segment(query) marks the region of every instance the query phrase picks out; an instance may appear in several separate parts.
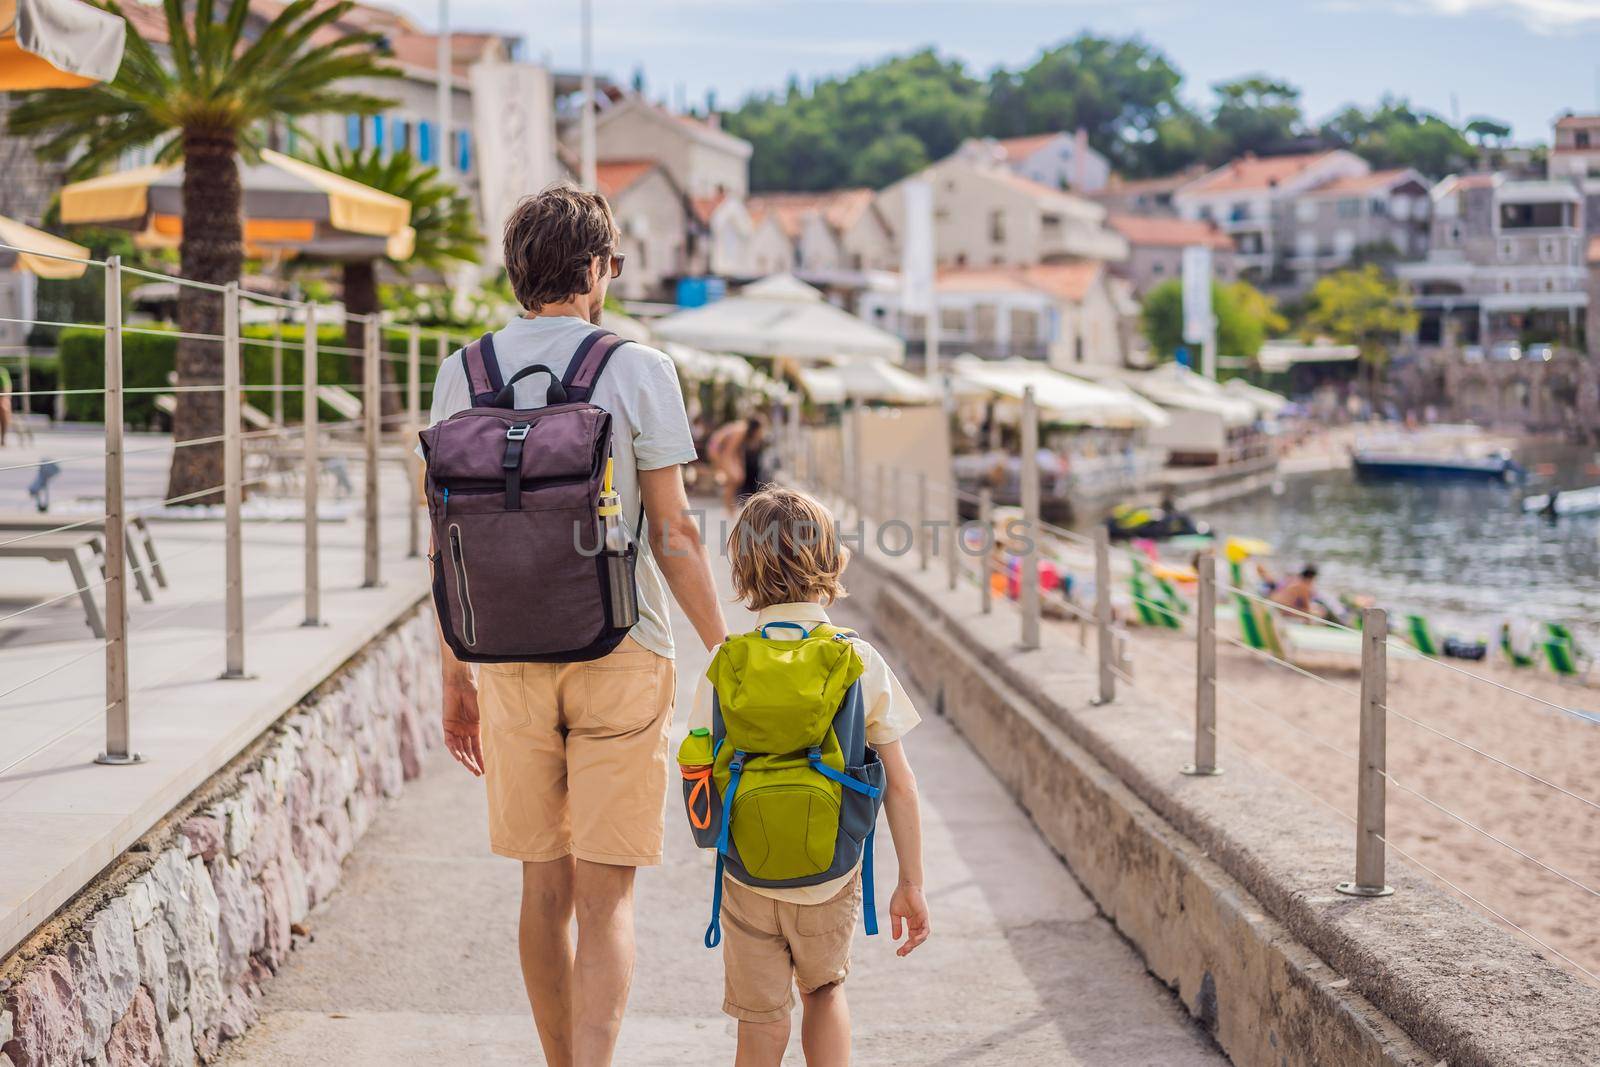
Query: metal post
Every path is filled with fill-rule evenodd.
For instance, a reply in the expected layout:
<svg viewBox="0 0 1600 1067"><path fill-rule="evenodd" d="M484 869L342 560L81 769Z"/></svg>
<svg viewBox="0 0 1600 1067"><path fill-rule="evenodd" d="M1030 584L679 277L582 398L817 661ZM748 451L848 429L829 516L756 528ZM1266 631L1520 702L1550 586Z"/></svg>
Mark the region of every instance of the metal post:
<svg viewBox="0 0 1600 1067"><path fill-rule="evenodd" d="M993 494L991 489L986 486L980 489L979 498L979 521L984 531L982 545L984 550L980 558L979 577L981 613L985 615L991 614L993 609L992 577L994 565Z"/></svg>
<svg viewBox="0 0 1600 1067"><path fill-rule="evenodd" d="M1194 747L1194 762L1184 766L1181 771L1186 775L1211 776L1223 773L1215 763L1216 741L1216 666L1215 621L1216 589L1214 556L1207 555L1200 558L1197 608L1196 715Z"/></svg>
<svg viewBox="0 0 1600 1067"><path fill-rule="evenodd" d="M239 329L239 296L237 283L229 283L224 292L224 332L223 355L225 545L226 599L225 611L226 651L223 679L245 678L244 622L241 507L243 490L241 423L242 398Z"/></svg>
<svg viewBox="0 0 1600 1067"><path fill-rule="evenodd" d="M319 450L320 416L318 392L318 329L316 304L306 303L303 348L303 469L304 588L305 614L302 626L322 626L320 615L319 518L320 463Z"/></svg>
<svg viewBox="0 0 1600 1067"><path fill-rule="evenodd" d="M276 310L275 326L271 354L272 395L271 406L272 427L282 430L285 422L283 346L283 310L280 305Z"/></svg>
<svg viewBox="0 0 1600 1067"><path fill-rule="evenodd" d="M917 545L919 570L927 571L929 563L929 545L927 524L929 519L928 506L928 489L926 472L918 471L916 475L916 510L915 514L916 526L915 537Z"/></svg>
<svg viewBox="0 0 1600 1067"><path fill-rule="evenodd" d="M419 324L412 323L409 331L407 353L407 396L408 428L401 442L406 448L410 503L408 515L408 557L417 559L421 554L421 510L423 506L420 459L411 450L412 443L423 426L421 413L420 360L421 333Z"/></svg>
<svg viewBox="0 0 1600 1067"><path fill-rule="evenodd" d="M365 459L364 544L364 573L363 588L373 588L380 584L379 559L379 451L381 419L380 367L379 369L381 316L375 313L365 317L363 402Z"/></svg>
<svg viewBox="0 0 1600 1067"><path fill-rule="evenodd" d="M1108 531L1102 526L1096 529L1095 540L1096 601L1095 614L1098 633L1098 679L1099 683L1098 704L1109 704L1115 700L1115 679L1113 668L1117 655L1112 628L1110 552Z"/></svg>
<svg viewBox="0 0 1600 1067"><path fill-rule="evenodd" d="M1034 649L1040 646L1040 595L1038 571L1040 526L1040 491L1038 461L1038 414L1033 388L1029 387L1024 390L1021 433L1021 486L1020 493L1027 548L1019 560L1020 569L1021 648Z"/></svg>
<svg viewBox="0 0 1600 1067"><path fill-rule="evenodd" d="M1356 874L1354 882L1341 882L1335 888L1342 894L1367 897L1388 896L1394 890L1385 884L1386 749L1387 615L1382 609L1368 608L1363 610L1357 805Z"/></svg>
<svg viewBox="0 0 1600 1067"><path fill-rule="evenodd" d="M124 416L120 256L110 256L106 262L104 278L104 416L106 444L104 482L106 503L104 548L106 556L105 612L105 648L106 748L95 759L99 764L122 765L140 762L141 756L132 752L128 678L126 544L128 526L124 500Z"/></svg>

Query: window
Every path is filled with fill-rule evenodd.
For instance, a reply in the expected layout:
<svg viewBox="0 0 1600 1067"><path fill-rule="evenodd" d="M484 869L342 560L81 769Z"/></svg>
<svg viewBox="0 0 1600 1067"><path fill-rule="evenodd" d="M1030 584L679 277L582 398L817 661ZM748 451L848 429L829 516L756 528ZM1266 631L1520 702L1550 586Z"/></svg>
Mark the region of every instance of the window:
<svg viewBox="0 0 1600 1067"><path fill-rule="evenodd" d="M1575 147L1582 148L1586 148L1590 147L1590 133L1586 130L1579 130L1575 132L1574 139Z"/></svg>
<svg viewBox="0 0 1600 1067"><path fill-rule="evenodd" d="M1313 258L1316 253L1316 236L1314 232L1308 231L1301 231L1296 236L1296 254L1303 258Z"/></svg>
<svg viewBox="0 0 1600 1067"><path fill-rule="evenodd" d="M1553 237L1541 237L1539 247L1541 260L1549 264L1560 261L1560 240Z"/></svg>
<svg viewBox="0 0 1600 1067"><path fill-rule="evenodd" d="M1498 244L1498 257L1501 262L1512 262L1516 257L1516 247L1515 242L1509 239L1502 239Z"/></svg>
<svg viewBox="0 0 1600 1067"><path fill-rule="evenodd" d="M989 225L991 241L996 244L1004 244L1006 237L1005 218L1003 210L995 210L990 213Z"/></svg>
<svg viewBox="0 0 1600 1067"><path fill-rule="evenodd" d="M1251 217L1250 203L1246 202L1237 202L1232 205L1230 212L1230 219L1233 221L1243 221Z"/></svg>
<svg viewBox="0 0 1600 1067"><path fill-rule="evenodd" d="M1079 335L1074 338L1074 362L1082 364L1084 361L1084 345L1082 336Z"/></svg>
<svg viewBox="0 0 1600 1067"><path fill-rule="evenodd" d="M1302 198L1296 202L1295 208L1296 218L1303 223L1314 223L1318 215L1318 204L1315 200L1308 198Z"/></svg>
<svg viewBox="0 0 1600 1067"><path fill-rule="evenodd" d="M965 309L959 308L941 308L939 312L940 330L944 333L953 337L964 337L967 331L967 318Z"/></svg>
<svg viewBox="0 0 1600 1067"><path fill-rule="evenodd" d="M346 147L352 150L359 150L362 146L363 123L359 115L348 115L346 122Z"/></svg>
<svg viewBox="0 0 1600 1067"><path fill-rule="evenodd" d="M417 133L419 161L424 164L432 164L434 155L434 147L433 143L434 137L432 124L427 121L421 121L418 125Z"/></svg>
<svg viewBox="0 0 1600 1067"><path fill-rule="evenodd" d="M412 150L412 145L411 141L412 129L411 123L403 119L397 118L392 120L390 130L391 150L395 152L408 152Z"/></svg>
<svg viewBox="0 0 1600 1067"><path fill-rule="evenodd" d="M1341 230L1334 233L1333 246L1333 252L1340 260L1347 259L1352 255L1356 242L1355 234L1349 230Z"/></svg>
<svg viewBox="0 0 1600 1067"><path fill-rule="evenodd" d="M1386 200L1382 198L1374 198L1370 202L1369 207L1370 215L1381 218L1388 216L1388 204Z"/></svg>
<svg viewBox="0 0 1600 1067"><path fill-rule="evenodd" d="M1357 198L1342 198L1337 202L1336 211L1339 218L1346 219L1359 217L1361 213L1361 200Z"/></svg>
<svg viewBox="0 0 1600 1067"><path fill-rule="evenodd" d="M1159 276L1165 273L1165 267L1163 263L1159 261L1156 261L1151 264L1151 271L1154 276Z"/></svg>

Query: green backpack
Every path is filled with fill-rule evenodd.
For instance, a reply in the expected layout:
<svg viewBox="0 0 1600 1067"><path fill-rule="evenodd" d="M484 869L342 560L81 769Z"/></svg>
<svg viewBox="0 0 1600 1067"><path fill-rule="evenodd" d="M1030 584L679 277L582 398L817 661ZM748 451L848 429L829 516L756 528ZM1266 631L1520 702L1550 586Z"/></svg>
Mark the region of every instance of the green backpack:
<svg viewBox="0 0 1600 1067"><path fill-rule="evenodd" d="M865 739L865 715L859 681L865 667L847 632L824 623L808 629L799 623L774 622L757 631L729 638L719 649L706 674L713 687L712 728L693 731L680 747L684 797L696 845L718 851L711 918L703 943L710 949L719 943L723 872L748 885L778 889L820 884L846 875L861 863L866 933L877 934L872 877L872 840L884 786L884 767ZM795 637L770 637L768 632L796 630Z"/></svg>

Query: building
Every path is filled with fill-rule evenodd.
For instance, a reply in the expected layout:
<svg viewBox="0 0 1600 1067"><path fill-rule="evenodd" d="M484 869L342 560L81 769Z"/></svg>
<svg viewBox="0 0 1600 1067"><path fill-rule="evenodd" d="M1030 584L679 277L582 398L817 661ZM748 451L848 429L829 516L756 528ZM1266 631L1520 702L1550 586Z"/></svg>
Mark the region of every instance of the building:
<svg viewBox="0 0 1600 1067"><path fill-rule="evenodd" d="M1173 192L1173 205L1182 218L1214 222L1233 240L1241 274L1260 282L1287 280L1274 277L1283 267L1293 247L1294 204L1300 195L1341 179L1359 177L1370 173L1370 166L1358 156L1340 149L1320 152L1264 157L1248 154L1198 177Z"/></svg>
<svg viewBox="0 0 1600 1067"><path fill-rule="evenodd" d="M1266 157L1246 155L1185 184L1173 194L1173 204L1184 218L1216 222L1233 241L1240 273L1256 283L1274 287L1307 288L1323 273L1344 268L1362 259L1385 261L1419 257L1427 252L1430 203L1426 181L1413 169L1394 169L1374 172L1367 162L1349 151L1335 150Z"/></svg>
<svg viewBox="0 0 1600 1067"><path fill-rule="evenodd" d="M1091 201L1020 176L1004 167L982 164L953 155L881 191L877 202L893 233L903 233L905 183L915 179L928 180L933 188L935 253L939 264L952 267L1024 266L1081 259L1120 260L1128 254L1124 238L1105 227L1106 209Z"/></svg>
<svg viewBox="0 0 1600 1067"><path fill-rule="evenodd" d="M959 158L985 165L1003 166L1018 175L1053 189L1069 190L1081 194L1095 193L1105 188L1111 177L1111 166L1106 158L1090 146L1086 131L1081 129L1074 134L1061 132L1003 139L987 138L971 138L961 144L955 153Z"/></svg>
<svg viewBox="0 0 1600 1067"><path fill-rule="evenodd" d="M1088 366L1121 366L1127 361L1130 306L1104 263L1087 259L1080 262L1023 266L951 267L940 271L937 280L941 353L948 356L971 353L985 359L1024 358L1044 360L1065 371ZM860 316L906 339L909 354L922 352L926 341L925 316L903 314L898 286L867 290L860 298Z"/></svg>
<svg viewBox="0 0 1600 1067"><path fill-rule="evenodd" d="M1396 273L1411 286L1412 298L1421 315L1418 341L1450 348L1466 345L1490 346L1520 341L1575 344L1589 304L1584 194L1570 179L1519 181L1490 173L1448 177L1433 187L1431 245L1426 260L1400 265Z"/></svg>
<svg viewBox="0 0 1600 1067"><path fill-rule="evenodd" d="M748 190L748 168L752 145L720 129L716 114L705 120L667 111L636 95L628 95L601 110L595 120L596 156L598 163L652 159L660 163L680 189L693 198L712 197L723 194L744 198ZM564 143L576 153L581 132L575 122L563 135Z"/></svg>
<svg viewBox="0 0 1600 1067"><path fill-rule="evenodd" d="M1107 224L1128 242L1129 258L1116 267L1116 272L1129 280L1134 295L1142 299L1152 288L1170 279L1181 279L1183 252L1186 247L1201 246L1212 248L1212 273L1216 282L1227 283L1236 280L1238 272L1232 241L1212 222L1159 216L1110 215Z"/></svg>
<svg viewBox="0 0 1600 1067"><path fill-rule="evenodd" d="M1568 112L1556 120L1548 164L1548 177L1553 178L1600 179L1600 114L1576 114Z"/></svg>
<svg viewBox="0 0 1600 1067"><path fill-rule="evenodd" d="M893 233L870 188L852 188L819 193L771 193L752 195L747 202L753 215L772 216L795 248L796 270L802 277L832 280L844 274L875 270L892 270L898 267L898 247Z"/></svg>
<svg viewBox="0 0 1600 1067"><path fill-rule="evenodd" d="M1111 174L1105 187L1088 195L1113 215L1174 216L1178 212L1172 201L1176 191L1203 174L1207 168L1198 164L1174 174L1156 178L1127 180L1115 173Z"/></svg>
<svg viewBox="0 0 1600 1067"><path fill-rule="evenodd" d="M688 199L663 165L654 159L611 160L596 166L597 187L611 204L620 231L619 250L626 258L623 273L611 286L621 300L670 300L674 281L688 272L692 209Z"/></svg>
<svg viewBox="0 0 1600 1067"><path fill-rule="evenodd" d="M797 249L776 214L752 209L749 213L753 228L748 250L749 274L754 277L765 277L774 274L793 271L798 261Z"/></svg>

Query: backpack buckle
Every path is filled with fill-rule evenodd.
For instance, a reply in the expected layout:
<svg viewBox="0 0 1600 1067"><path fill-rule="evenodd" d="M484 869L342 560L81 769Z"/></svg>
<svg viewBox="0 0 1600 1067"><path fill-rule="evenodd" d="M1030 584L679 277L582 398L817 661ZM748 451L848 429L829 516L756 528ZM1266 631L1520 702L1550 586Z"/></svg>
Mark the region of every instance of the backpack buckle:
<svg viewBox="0 0 1600 1067"><path fill-rule="evenodd" d="M521 441L525 440L529 433L531 428L531 424L524 423L514 425L508 428L506 434L506 438L511 441Z"/></svg>

